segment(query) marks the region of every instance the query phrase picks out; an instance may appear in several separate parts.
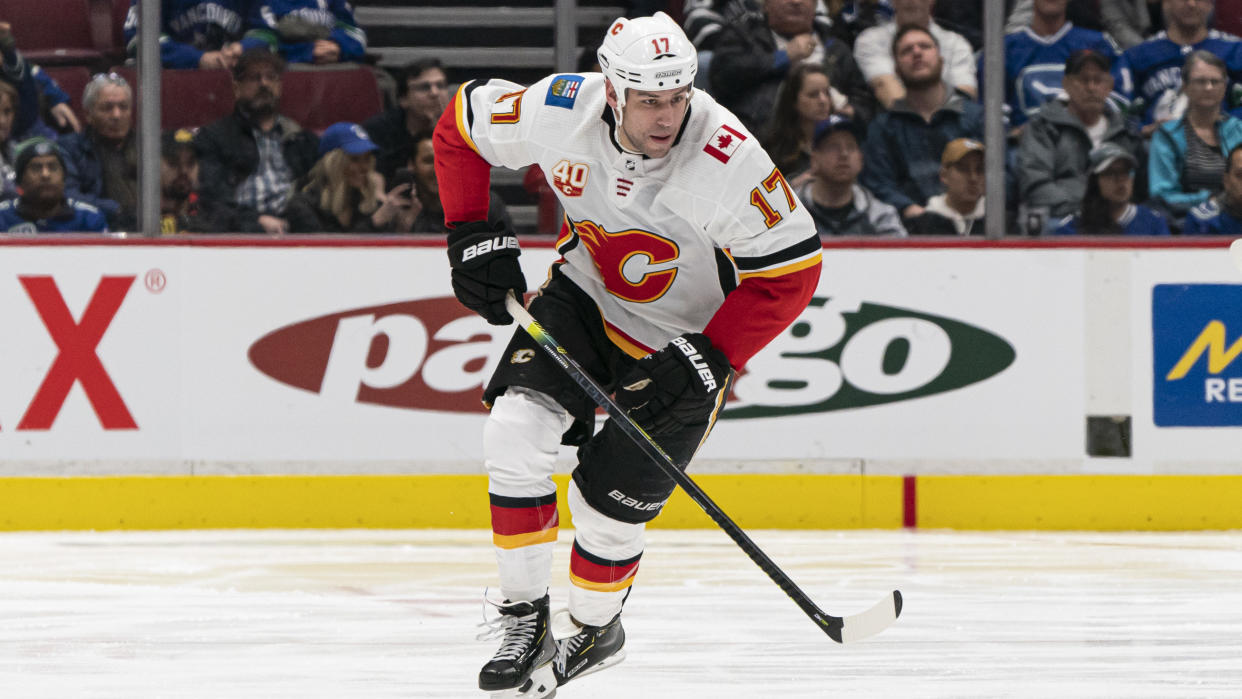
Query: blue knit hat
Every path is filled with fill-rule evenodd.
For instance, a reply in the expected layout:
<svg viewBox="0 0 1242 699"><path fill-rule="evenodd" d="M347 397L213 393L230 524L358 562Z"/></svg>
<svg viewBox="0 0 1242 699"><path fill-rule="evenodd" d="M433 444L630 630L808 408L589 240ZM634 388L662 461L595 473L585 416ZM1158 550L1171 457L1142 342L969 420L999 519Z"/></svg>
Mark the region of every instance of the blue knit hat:
<svg viewBox="0 0 1242 699"><path fill-rule="evenodd" d="M14 167L16 180L20 183L25 169L34 158L39 156L52 155L56 156L62 168L66 166L63 152L55 142L43 137L35 137L22 142L17 145L17 154L15 158Z"/></svg>

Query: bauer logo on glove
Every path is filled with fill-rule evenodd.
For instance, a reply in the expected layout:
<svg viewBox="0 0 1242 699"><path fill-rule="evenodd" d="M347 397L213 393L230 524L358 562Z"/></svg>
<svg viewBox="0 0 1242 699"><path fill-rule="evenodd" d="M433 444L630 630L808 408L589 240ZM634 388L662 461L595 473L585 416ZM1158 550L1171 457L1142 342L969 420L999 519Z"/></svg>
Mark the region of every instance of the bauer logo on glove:
<svg viewBox="0 0 1242 699"><path fill-rule="evenodd" d="M494 251L499 251L507 249L519 250L519 245L516 236L508 235L510 236L497 236L471 245L463 250L461 254L461 262L467 262L474 258L482 256Z"/></svg>
<svg viewBox="0 0 1242 699"><path fill-rule="evenodd" d="M652 434L667 434L706 423L716 409L719 393L727 388L731 371L727 357L702 333L692 333L676 337L664 348L639 360L632 370L621 380L615 401L646 431Z"/></svg>

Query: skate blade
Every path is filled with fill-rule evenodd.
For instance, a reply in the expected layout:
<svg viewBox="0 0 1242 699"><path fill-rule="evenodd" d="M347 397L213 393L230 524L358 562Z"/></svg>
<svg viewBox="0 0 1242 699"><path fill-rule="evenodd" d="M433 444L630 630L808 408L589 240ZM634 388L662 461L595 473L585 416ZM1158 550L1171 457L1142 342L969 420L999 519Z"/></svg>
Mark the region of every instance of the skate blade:
<svg viewBox="0 0 1242 699"><path fill-rule="evenodd" d="M576 680L613 666L625 659L626 655L625 649L623 648L612 655L606 658L602 661L575 675L570 679Z"/></svg>
<svg viewBox="0 0 1242 699"><path fill-rule="evenodd" d="M556 694L557 683L551 661L532 672L528 680L519 687L490 693L490 699L552 699Z"/></svg>

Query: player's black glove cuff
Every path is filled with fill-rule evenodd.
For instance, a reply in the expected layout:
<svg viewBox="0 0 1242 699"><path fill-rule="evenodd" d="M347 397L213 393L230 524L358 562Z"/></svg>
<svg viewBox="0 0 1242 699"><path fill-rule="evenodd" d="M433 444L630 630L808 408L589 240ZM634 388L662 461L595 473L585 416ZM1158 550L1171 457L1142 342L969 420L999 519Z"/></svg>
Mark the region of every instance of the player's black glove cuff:
<svg viewBox="0 0 1242 699"><path fill-rule="evenodd" d="M492 325L505 325L514 321L504 305L507 292L512 291L520 302L527 287L518 259L520 252L516 235L501 224L493 228L487 221L476 221L457 225L448 235L448 254L452 271L452 286L456 296L463 305L479 314Z"/></svg>
<svg viewBox="0 0 1242 699"><path fill-rule="evenodd" d="M677 337L664 348L642 359L621 381L616 396L617 404L626 410L631 418L650 434L667 434L707 422L713 413L720 393L728 385L732 370L726 356L702 333L691 333Z"/></svg>

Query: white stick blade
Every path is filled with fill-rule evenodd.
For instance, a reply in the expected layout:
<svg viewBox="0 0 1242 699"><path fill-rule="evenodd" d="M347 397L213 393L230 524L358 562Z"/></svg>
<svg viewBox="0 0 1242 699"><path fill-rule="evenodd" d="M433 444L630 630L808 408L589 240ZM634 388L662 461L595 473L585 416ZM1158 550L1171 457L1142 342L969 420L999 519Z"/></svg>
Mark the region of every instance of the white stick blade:
<svg viewBox="0 0 1242 699"><path fill-rule="evenodd" d="M1242 270L1242 238L1233 241L1230 250L1234 265L1237 269Z"/></svg>
<svg viewBox="0 0 1242 699"><path fill-rule="evenodd" d="M899 591L894 591L871 608L858 614L844 617L842 631L842 643L850 643L864 639L882 632L895 621L901 612L902 598Z"/></svg>

